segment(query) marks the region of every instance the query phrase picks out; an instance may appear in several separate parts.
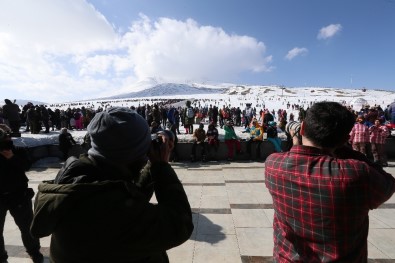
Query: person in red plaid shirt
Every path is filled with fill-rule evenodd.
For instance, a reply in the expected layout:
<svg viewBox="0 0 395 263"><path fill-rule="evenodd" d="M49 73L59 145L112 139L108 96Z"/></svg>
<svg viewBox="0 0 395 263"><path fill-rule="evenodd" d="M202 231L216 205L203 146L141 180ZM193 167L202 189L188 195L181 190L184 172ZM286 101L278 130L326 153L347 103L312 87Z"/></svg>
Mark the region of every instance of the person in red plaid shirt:
<svg viewBox="0 0 395 263"><path fill-rule="evenodd" d="M392 196L395 191L395 179L391 174L387 173L379 166L368 160L365 155L353 150L345 145L349 138L349 134L354 124L354 115L338 102L317 102L309 109L301 126L302 145L294 145L289 152L281 153L274 153L268 156L265 163L265 184L273 198L274 216L273 224L274 238L274 247L273 256L275 262L367 262L367 240L369 225L368 213L370 209L375 209Z"/></svg>
<svg viewBox="0 0 395 263"><path fill-rule="evenodd" d="M383 166L388 166L384 150L385 146L385 141L389 134L387 127L384 125L382 125L380 119L376 119L373 126L369 127L371 150L373 155L374 161L375 162Z"/></svg>
<svg viewBox="0 0 395 263"><path fill-rule="evenodd" d="M349 140L351 144L353 149L362 153L366 155L366 144L369 143L369 132L368 127L362 122L364 122L364 118L362 117L358 117L355 124L352 129L350 133L350 138Z"/></svg>

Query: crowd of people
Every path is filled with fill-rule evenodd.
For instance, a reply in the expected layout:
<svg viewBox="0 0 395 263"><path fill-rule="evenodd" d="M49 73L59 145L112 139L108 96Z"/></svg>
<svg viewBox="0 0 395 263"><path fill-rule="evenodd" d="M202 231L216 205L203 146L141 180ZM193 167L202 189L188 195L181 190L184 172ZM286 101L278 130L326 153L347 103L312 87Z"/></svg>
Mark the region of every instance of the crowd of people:
<svg viewBox="0 0 395 263"><path fill-rule="evenodd" d="M278 132L284 132L287 123L295 121L302 122L308 109L312 106L314 102L299 104L283 103L284 108L272 109L265 108L265 103L256 104L262 108L253 107L251 103L243 103L244 108L233 106L226 102L221 108L216 102L196 100L192 101L187 100L184 105L179 104L183 101L176 99L169 100L147 100L145 105L141 103L137 106L128 107L134 110L145 119L152 130L172 130L176 137L181 134L180 127L184 128L185 133L192 135L194 145L191 154L191 161L196 161L196 144L200 144L201 151L200 155L202 161L218 159L214 152L218 152L219 142L218 135L214 141L206 133L201 144L202 134L198 135L194 130L194 125L204 124L211 132L213 127L217 129L224 129L226 138L232 137L232 143L224 141L228 149L227 160L232 161L234 156L235 141L242 141L239 137L228 134L233 127L244 127L243 133L248 133L246 153L251 160L260 159L262 141L266 140L273 144L274 152L280 152L284 150L283 143L278 136ZM105 101L97 103L97 108L90 102L67 105L66 110L62 104L42 105L35 105L28 103L21 108L13 102L6 98L5 104L0 111L0 123L6 123L12 128L12 136L21 136L21 125L23 124L25 128L23 132L31 132L32 134L45 133L56 130L85 130L95 114L112 107L116 101ZM395 130L395 107L393 103L383 108L377 105L372 106L366 105L358 110L347 107L354 114L357 121L349 142L355 149L359 149L363 153L372 155L375 161L387 166L383 149L386 137L391 133L385 123L393 123ZM62 152L66 152L74 142L67 140L68 147L62 147ZM207 157L206 145L214 148L209 157ZM365 135L361 136L361 127L366 127ZM177 160L177 154L175 149L172 160ZM125 104L136 101L124 100ZM363 126L357 124L363 120ZM63 158L68 158L66 153ZM357 133L353 132L357 129Z"/></svg>

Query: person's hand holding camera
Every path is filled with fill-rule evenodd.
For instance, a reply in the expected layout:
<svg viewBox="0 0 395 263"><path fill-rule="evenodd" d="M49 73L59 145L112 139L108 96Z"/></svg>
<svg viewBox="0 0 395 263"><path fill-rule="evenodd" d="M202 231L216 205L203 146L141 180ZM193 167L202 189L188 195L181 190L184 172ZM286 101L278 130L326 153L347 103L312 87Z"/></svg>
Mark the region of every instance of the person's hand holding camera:
<svg viewBox="0 0 395 263"><path fill-rule="evenodd" d="M285 125L285 133L288 134L291 139L293 145L301 145L301 137L300 133L301 123L293 121L291 121Z"/></svg>
<svg viewBox="0 0 395 263"><path fill-rule="evenodd" d="M160 162L169 162L171 151L174 147L174 139L172 135L168 133L172 131L160 131L150 137L152 137L151 146L149 154L149 158L151 162L151 163Z"/></svg>

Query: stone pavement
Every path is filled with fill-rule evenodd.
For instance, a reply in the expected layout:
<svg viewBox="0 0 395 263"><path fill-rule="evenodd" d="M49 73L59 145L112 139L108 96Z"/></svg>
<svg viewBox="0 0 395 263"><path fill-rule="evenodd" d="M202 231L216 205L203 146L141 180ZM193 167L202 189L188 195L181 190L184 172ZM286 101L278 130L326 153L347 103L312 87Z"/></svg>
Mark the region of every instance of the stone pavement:
<svg viewBox="0 0 395 263"><path fill-rule="evenodd" d="M235 163L215 162L207 163L172 163L174 168L184 186L194 213L193 217L195 229L190 239L180 246L168 251L170 262L185 263L191 262L198 263L222 262L231 263L247 263L270 262L273 248L272 226L273 210L271 197L264 183L264 162L241 162ZM395 262L395 195L378 209L370 211L370 227L368 241L368 251L370 262ZM4 231L5 243L10 257L8 263L23 263L31 262L24 250L19 231L10 215L8 213ZM49 163L42 166L37 166L28 172L29 184L34 190L42 180L53 179L57 172L59 164L55 163ZM48 258L50 241L49 237L41 239L42 251L46 257L45 262L49 262ZM384 169L395 176L395 162L390 162L390 167ZM154 197L152 202L156 201Z"/></svg>

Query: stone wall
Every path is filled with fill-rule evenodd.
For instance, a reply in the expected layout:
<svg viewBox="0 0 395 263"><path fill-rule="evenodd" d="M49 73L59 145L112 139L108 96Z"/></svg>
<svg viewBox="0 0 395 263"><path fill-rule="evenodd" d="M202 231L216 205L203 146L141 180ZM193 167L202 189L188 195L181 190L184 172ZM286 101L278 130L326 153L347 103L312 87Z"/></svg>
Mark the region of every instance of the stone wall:
<svg viewBox="0 0 395 263"><path fill-rule="evenodd" d="M59 149L58 145L43 145L45 146L40 146L29 148L29 152L33 161L48 157L56 157L61 158L62 154ZM192 149L192 143L180 143L177 145L178 161L189 161ZM221 142L217 153L213 152L209 152L207 155L208 159L213 157L218 160L226 160L227 156L227 147L224 142ZM387 155L388 159L395 160L395 138L388 138L386 142L385 148ZM271 143L267 141L263 141L261 145L261 160L265 160L268 155L274 152L274 148ZM246 142L241 142L241 149L244 154L240 155L234 155L234 160L247 160L248 156L246 153ZM69 154L77 156L85 151L80 145L76 145L71 150ZM197 147L196 154L196 159L198 160L201 158L200 153L200 149L201 148ZM253 158L255 158L255 145L252 145L252 150ZM283 149L285 146L285 142L283 142Z"/></svg>

